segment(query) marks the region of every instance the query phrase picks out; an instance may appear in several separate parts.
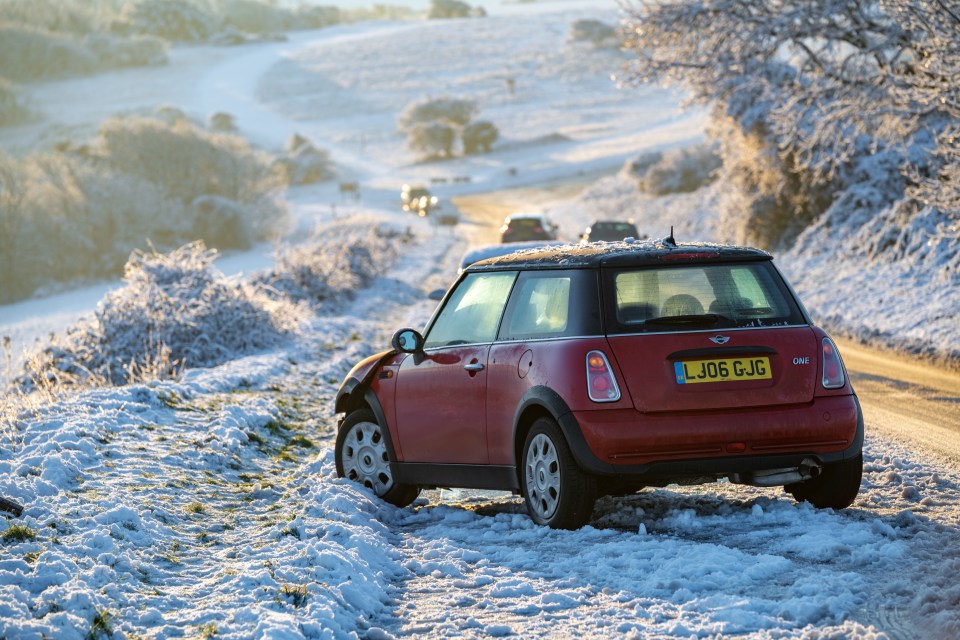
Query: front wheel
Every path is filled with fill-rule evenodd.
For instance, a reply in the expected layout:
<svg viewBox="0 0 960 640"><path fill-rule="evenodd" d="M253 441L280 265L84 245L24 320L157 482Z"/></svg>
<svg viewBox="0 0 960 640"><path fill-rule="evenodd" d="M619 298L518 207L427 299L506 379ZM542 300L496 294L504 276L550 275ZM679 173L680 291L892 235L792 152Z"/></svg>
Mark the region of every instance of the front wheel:
<svg viewBox="0 0 960 640"><path fill-rule="evenodd" d="M558 425L551 418L540 418L533 425L526 439L522 463L522 486L528 511L532 519L539 524L559 529L576 529L585 525L591 514L596 499L596 482L594 477L582 471L578 466Z"/></svg>
<svg viewBox="0 0 960 640"><path fill-rule="evenodd" d="M349 414L344 420L338 432L335 448L336 471L339 477L344 477L364 485L382 499L399 507L407 506L419 495L420 487L395 483L390 466L391 459L382 430L373 414L368 410L358 410Z"/></svg>
<svg viewBox="0 0 960 640"><path fill-rule="evenodd" d="M842 509L851 505L857 496L861 484L863 460L861 451L856 457L825 465L820 475L813 479L800 483L786 485L785 490L793 496L797 502L807 501L817 508L825 508Z"/></svg>

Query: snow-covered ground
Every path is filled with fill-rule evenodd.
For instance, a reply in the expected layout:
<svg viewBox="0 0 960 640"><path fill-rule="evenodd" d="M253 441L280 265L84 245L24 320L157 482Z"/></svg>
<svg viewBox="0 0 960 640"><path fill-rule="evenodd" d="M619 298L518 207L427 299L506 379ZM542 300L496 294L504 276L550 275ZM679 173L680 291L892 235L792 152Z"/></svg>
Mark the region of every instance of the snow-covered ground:
<svg viewBox="0 0 960 640"><path fill-rule="evenodd" d="M867 436L863 491L853 508L837 513L797 505L782 492L726 484L658 489L599 501L589 526L574 532L534 527L518 498L505 494L448 490L425 492L411 508L396 509L334 473L332 397L342 376L360 358L384 348L396 326L422 326L434 306L423 293L448 284L468 243L468 225L450 232L410 217L417 243L385 274L331 314L318 314L304 333L278 350L238 358L217 368L188 371L181 380L88 391L21 415L16 434L0 434L0 494L25 504L24 516L0 522L0 638L206 637L241 638L541 637L706 638L946 638L960 636L960 471L902 445ZM265 146L279 147L296 130L330 150L344 177L362 182L361 204L342 203L334 185L295 189L288 196L302 228L357 212L395 221L400 183L470 175L470 182L437 186L442 197L618 170L626 159L644 150L689 144L702 136L703 114L682 111L675 96L660 89L618 90L608 80L621 54L574 47L566 41L570 23L579 16L615 20L614 3L563 2L492 7L489 19L457 22L353 25L208 57L203 49L180 50L151 83L151 70L38 86L45 108L73 131L91 130L113 107L89 99L82 118L68 108L78 95L98 96L97 82L130 88L116 106L131 110L171 102L202 118L216 109L235 113L242 132ZM501 128L502 148L489 156L420 164L406 150L394 124L400 109L424 94L480 97L483 115ZM549 207L565 238L573 238L597 215L631 212L639 227L658 237L674 225L678 239L723 238L711 217L709 192L639 202L633 185L609 176L571 202ZM60 304L53 298L0 309L0 336L18 322L26 334ZM221 260L225 273L248 273L269 263L269 248ZM851 308L873 315L875 300L848 295ZM957 346L959 327L945 325L943 340ZM505 91L504 72L516 77L516 94ZM184 63L185 82L177 82L177 63Z"/></svg>

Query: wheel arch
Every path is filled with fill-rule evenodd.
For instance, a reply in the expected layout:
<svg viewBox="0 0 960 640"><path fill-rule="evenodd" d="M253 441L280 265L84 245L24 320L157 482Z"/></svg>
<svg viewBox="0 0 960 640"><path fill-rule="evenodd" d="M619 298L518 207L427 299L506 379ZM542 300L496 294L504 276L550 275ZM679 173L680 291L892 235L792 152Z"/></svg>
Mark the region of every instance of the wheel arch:
<svg viewBox="0 0 960 640"><path fill-rule="evenodd" d="M385 414L378 398L372 389L354 378L350 378L344 382L339 391L335 403L335 414L344 414L338 422L338 431L341 426L344 418L352 412L365 409L371 411L381 429L391 460L391 466L395 467L398 458ZM396 478L396 468L390 469Z"/></svg>
<svg viewBox="0 0 960 640"><path fill-rule="evenodd" d="M571 409L557 392L547 386L539 385L529 389L521 398L515 411L513 441L514 465L519 483L522 470L523 448L527 435L535 421L541 417L549 417L557 423L563 434L578 466L585 471L595 474L611 473L613 469L611 465L602 462L593 454Z"/></svg>

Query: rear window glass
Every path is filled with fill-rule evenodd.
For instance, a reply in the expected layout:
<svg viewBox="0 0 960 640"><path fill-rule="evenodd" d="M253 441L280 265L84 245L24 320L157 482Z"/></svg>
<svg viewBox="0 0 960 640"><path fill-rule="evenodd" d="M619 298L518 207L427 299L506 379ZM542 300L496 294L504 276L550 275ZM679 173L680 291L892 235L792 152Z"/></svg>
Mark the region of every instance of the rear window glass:
<svg viewBox="0 0 960 640"><path fill-rule="evenodd" d="M518 219L511 219L509 226L515 228L528 228L541 227L543 223L539 220L527 218L522 218Z"/></svg>
<svg viewBox="0 0 960 640"><path fill-rule="evenodd" d="M606 277L608 287L612 292L608 306L609 330L616 333L677 331L718 328L780 326L804 323L803 315L778 273L768 261L738 264L704 264L681 266L611 270Z"/></svg>

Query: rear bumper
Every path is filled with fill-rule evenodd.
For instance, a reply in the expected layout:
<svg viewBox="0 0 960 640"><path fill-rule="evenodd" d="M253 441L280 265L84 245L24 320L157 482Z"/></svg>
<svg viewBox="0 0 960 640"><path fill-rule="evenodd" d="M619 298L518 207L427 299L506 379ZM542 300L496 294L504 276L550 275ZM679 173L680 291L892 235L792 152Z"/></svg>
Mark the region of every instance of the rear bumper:
<svg viewBox="0 0 960 640"><path fill-rule="evenodd" d="M582 468L600 476L613 476L640 481L652 481L693 476L716 476L795 467L810 457L823 465L857 456L862 450L864 430L862 411L855 395L816 398L812 403L788 408L741 410L719 414L643 414L632 410L572 412L558 418L577 461Z"/></svg>

